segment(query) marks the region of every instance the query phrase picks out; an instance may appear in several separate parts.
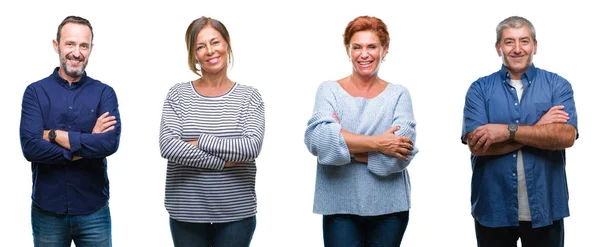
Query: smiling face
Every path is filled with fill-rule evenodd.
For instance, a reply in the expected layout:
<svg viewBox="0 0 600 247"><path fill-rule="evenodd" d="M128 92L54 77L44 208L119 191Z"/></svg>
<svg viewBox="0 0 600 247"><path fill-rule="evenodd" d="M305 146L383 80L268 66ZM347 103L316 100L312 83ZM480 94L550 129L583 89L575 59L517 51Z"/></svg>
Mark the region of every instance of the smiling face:
<svg viewBox="0 0 600 247"><path fill-rule="evenodd" d="M228 45L226 41L220 33L216 29L209 25L207 25L200 30L197 34L195 51L196 57L201 68L202 74L213 74L221 72L228 65Z"/></svg>
<svg viewBox="0 0 600 247"><path fill-rule="evenodd" d="M347 50L349 56L352 62L354 72L363 77L371 77L377 75L380 64L387 53L388 46L382 46L381 42L377 35L374 31L369 30L365 31L360 31L353 34L348 45Z"/></svg>
<svg viewBox="0 0 600 247"><path fill-rule="evenodd" d="M53 43L55 51L59 54L60 64L59 75L70 82L78 81L82 76L88 63L88 59L92 49L92 36L90 28L85 25L73 23L66 23L61 30L60 40L54 40Z"/></svg>
<svg viewBox="0 0 600 247"><path fill-rule="evenodd" d="M502 32L501 38L498 44L496 44L496 48L498 55L502 57L503 63L510 74L512 79L520 80L523 73L531 66L534 54L536 54L537 47L537 43L533 38L529 29L526 25L518 28L505 28Z"/></svg>

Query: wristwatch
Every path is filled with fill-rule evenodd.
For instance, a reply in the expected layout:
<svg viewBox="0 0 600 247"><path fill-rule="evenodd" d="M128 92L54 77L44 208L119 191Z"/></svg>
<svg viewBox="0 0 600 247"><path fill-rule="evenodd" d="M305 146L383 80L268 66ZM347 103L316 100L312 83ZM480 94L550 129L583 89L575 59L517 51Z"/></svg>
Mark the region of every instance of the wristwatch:
<svg viewBox="0 0 600 247"><path fill-rule="evenodd" d="M516 130L517 132L518 126L517 124L510 124L509 123L508 128L510 135L509 139L514 141Z"/></svg>
<svg viewBox="0 0 600 247"><path fill-rule="evenodd" d="M56 143L56 132L55 132L56 130L55 129L51 129L48 134L48 139L49 137L50 142L55 143Z"/></svg>

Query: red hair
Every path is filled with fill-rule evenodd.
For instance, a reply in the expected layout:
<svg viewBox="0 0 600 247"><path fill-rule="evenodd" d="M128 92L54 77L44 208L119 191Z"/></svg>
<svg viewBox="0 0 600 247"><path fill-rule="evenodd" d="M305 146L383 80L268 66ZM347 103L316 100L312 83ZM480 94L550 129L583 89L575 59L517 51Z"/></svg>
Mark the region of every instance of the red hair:
<svg viewBox="0 0 600 247"><path fill-rule="evenodd" d="M350 44L350 40L356 32L365 31L374 31L378 37L380 41L382 46L385 47L389 45L390 39L386 24L380 19L376 17L364 16L360 16L349 22L345 30L344 35L344 44L347 48Z"/></svg>

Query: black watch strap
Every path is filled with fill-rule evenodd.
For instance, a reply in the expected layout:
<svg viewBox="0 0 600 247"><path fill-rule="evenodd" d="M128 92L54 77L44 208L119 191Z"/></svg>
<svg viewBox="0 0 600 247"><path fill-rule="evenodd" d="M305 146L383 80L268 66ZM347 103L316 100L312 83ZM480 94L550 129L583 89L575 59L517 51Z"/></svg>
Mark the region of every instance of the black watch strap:
<svg viewBox="0 0 600 247"><path fill-rule="evenodd" d="M52 129L51 129L48 134L49 141L53 143L56 143L56 130Z"/></svg>

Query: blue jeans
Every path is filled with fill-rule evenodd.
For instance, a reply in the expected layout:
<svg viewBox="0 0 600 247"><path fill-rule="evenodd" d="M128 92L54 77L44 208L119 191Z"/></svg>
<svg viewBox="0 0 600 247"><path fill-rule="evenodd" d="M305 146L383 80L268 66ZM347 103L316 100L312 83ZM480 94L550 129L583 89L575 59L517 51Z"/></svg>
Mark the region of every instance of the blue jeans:
<svg viewBox="0 0 600 247"><path fill-rule="evenodd" d="M475 225L477 241L479 247L516 247L518 239L521 239L521 245L524 247L564 247L564 226L563 219L553 221L551 225L538 228L532 228L531 222L520 221L519 226L509 227L503 227L493 228L484 226L480 224L475 220Z"/></svg>
<svg viewBox="0 0 600 247"><path fill-rule="evenodd" d="M254 216L238 221L223 223L190 223L180 221L170 218L170 225L173 242L175 247L245 247L249 246L256 226L256 217Z"/></svg>
<svg viewBox="0 0 600 247"><path fill-rule="evenodd" d="M363 216L343 214L328 215L324 215L323 220L323 234L325 247L399 247L408 223L409 215L408 211L401 212L377 216Z"/></svg>
<svg viewBox="0 0 600 247"><path fill-rule="evenodd" d="M67 215L57 214L43 210L34 203L32 203L31 218L32 228L33 232L34 246L39 247L70 247L72 240L79 247L111 247L111 222L110 211L108 205L89 215Z"/></svg>

